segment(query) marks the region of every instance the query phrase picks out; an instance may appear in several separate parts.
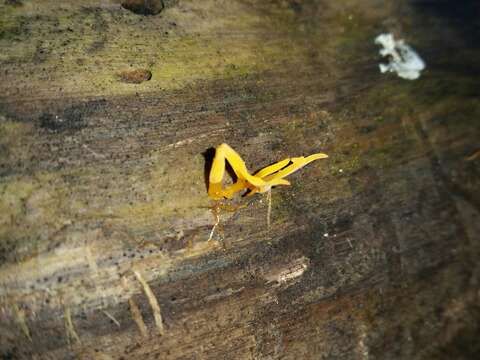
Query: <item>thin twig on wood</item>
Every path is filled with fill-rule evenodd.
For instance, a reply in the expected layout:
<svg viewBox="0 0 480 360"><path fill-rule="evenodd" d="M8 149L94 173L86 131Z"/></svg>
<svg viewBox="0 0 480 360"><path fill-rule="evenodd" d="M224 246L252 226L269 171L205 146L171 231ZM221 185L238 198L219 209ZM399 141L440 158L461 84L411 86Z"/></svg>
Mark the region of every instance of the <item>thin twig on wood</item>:
<svg viewBox="0 0 480 360"><path fill-rule="evenodd" d="M27 337L29 341L33 341L32 340L28 326L26 322L25 312L19 308L17 304L14 304L13 307L16 319L17 322L25 336Z"/></svg>
<svg viewBox="0 0 480 360"><path fill-rule="evenodd" d="M67 339L70 344L71 340L75 340L77 343L81 343L80 339L78 335L75 330L72 319L71 315L71 311L68 305L65 309L64 314L65 326L67 334Z"/></svg>
<svg viewBox="0 0 480 360"><path fill-rule="evenodd" d="M129 305L132 316L138 327L140 332L143 337L148 338L148 331L146 326L139 308L135 301L131 298L127 301L129 301Z"/></svg>
<svg viewBox="0 0 480 360"><path fill-rule="evenodd" d="M105 310L103 310L103 313L111 320L120 328L120 326L121 326L119 322L115 317Z"/></svg>
<svg viewBox="0 0 480 360"><path fill-rule="evenodd" d="M144 338L148 338L148 331L144 321L140 310L138 306L134 300L132 296L128 300L131 313L132 317L136 324L141 334ZM128 289L128 281L127 279L124 275L122 278L122 284L125 289Z"/></svg>
<svg viewBox="0 0 480 360"><path fill-rule="evenodd" d="M160 335L164 335L164 330L160 307L156 297L148 284L141 274L138 270L132 270L136 277L143 287L144 292L149 302L152 309L156 326Z"/></svg>

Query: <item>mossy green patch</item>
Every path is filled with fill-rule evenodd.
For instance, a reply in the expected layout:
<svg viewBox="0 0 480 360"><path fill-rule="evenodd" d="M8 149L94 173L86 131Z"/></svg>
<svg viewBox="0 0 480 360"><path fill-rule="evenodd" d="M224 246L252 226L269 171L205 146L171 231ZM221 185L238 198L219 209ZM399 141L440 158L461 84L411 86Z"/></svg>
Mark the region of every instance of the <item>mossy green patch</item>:
<svg viewBox="0 0 480 360"><path fill-rule="evenodd" d="M45 250L50 246L54 246L56 236L61 229L69 223L68 210L69 205L67 200L68 190L63 181L54 175L43 173L39 173L32 177L21 177L15 176L3 178L0 182L0 211L2 215L0 222L0 245L1 249L0 256L6 260L16 259Z"/></svg>
<svg viewBox="0 0 480 360"><path fill-rule="evenodd" d="M121 8L116 10L94 7L59 6L56 2L48 1L37 7L32 3L0 16L4 49L0 60L5 66L10 63L30 63L29 82L38 82L40 88L46 73L52 86L49 91L66 93L77 92L97 95L119 95L162 90L181 89L198 81L239 78L262 72L280 62L300 56L304 50L286 30L284 41L277 41L278 37L264 36L270 31L284 31L286 24L277 30L275 17L263 17L246 6L232 4L229 12L222 11L222 16L211 19L209 25L197 21L190 24L192 13L216 12L216 2L205 2L200 5L192 2L182 4L193 12L187 13L176 8L165 9L165 17L151 17L141 18ZM137 68L148 69L153 75L151 81L136 85L122 83L114 76L120 71ZM8 76L16 79L23 78L23 68L9 68ZM20 38L18 42L12 42L12 36ZM27 15L29 8L34 15Z"/></svg>
<svg viewBox="0 0 480 360"><path fill-rule="evenodd" d="M86 229L108 223L109 230L126 231L132 234L164 232L177 227L192 216L198 220L198 224L189 224L194 227L204 225L204 218L209 215L208 207L210 203L206 192L203 173L204 161L201 155L190 158L171 159L160 155L155 157L155 165L141 174L133 172L125 177L114 168L72 168L52 173L38 172L30 176L11 176L2 178L0 182L0 241L1 256L5 260L19 259L54 247L67 240L61 231L67 228L82 226ZM98 173L104 174L99 178ZM114 183L110 179L116 179Z"/></svg>
<svg viewBox="0 0 480 360"><path fill-rule="evenodd" d="M149 170L148 176L138 178L134 175L120 181L130 183L136 193L145 195L142 201L129 202L125 201L120 201L110 208L109 215L109 223L129 227L133 232L149 226L155 227L155 231L162 231L172 228L175 224L182 223L187 215L198 219L204 216L210 203L205 187L204 176L204 158L200 155L190 158L189 157L172 159L154 155L156 165ZM129 187L126 183L122 187Z"/></svg>
<svg viewBox="0 0 480 360"><path fill-rule="evenodd" d="M18 164L28 160L31 156L30 152L31 140L29 142L29 138L32 134L32 124L10 121L0 116L0 167L4 172L8 173L8 168L11 163L14 162Z"/></svg>

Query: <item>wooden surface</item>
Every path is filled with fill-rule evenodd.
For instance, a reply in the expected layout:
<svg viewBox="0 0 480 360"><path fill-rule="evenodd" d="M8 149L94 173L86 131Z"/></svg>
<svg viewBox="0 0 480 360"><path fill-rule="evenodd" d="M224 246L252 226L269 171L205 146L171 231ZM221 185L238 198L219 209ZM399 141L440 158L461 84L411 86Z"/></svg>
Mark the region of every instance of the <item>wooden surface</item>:
<svg viewBox="0 0 480 360"><path fill-rule="evenodd" d="M343 1L233 1L167 1L159 15L145 16L132 13L114 1L41 1L2 1L0 8L0 355L5 359L388 359L474 358L478 354L480 222L479 163L479 7L473 0L453 9L446 2L353 0ZM223 210L212 241L207 241L215 221L205 185L211 149L225 141L240 153L252 171L289 156L326 152L331 157L314 163L289 177L293 185L272 190L271 228L267 228L267 204L265 196L236 199L237 211ZM389 30L415 47L428 64L419 81L408 81L379 73L375 35Z"/></svg>

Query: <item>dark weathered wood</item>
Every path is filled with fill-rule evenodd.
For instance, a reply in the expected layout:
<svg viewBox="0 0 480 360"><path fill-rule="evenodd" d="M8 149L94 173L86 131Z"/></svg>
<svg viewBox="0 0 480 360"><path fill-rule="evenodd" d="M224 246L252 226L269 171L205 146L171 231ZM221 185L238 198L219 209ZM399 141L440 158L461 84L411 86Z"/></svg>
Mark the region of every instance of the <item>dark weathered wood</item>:
<svg viewBox="0 0 480 360"><path fill-rule="evenodd" d="M412 1L169 1L158 15L141 16L122 8L119 1L47 1L7 1L0 5L0 354L3 358L168 359L297 359L301 358L384 359L473 358L478 352L479 284L479 100L478 4L467 3L453 13L439 5ZM243 206L232 212L224 210L211 242L207 240L215 222L205 184L210 149L226 141L242 155L252 171L286 157L325 152L330 156L290 176L292 186L272 190L272 225L267 227L267 199L261 195L232 201ZM375 35L388 30L412 44L428 62L422 78L411 82L379 73ZM152 72L137 84L118 74L139 74L139 70Z"/></svg>

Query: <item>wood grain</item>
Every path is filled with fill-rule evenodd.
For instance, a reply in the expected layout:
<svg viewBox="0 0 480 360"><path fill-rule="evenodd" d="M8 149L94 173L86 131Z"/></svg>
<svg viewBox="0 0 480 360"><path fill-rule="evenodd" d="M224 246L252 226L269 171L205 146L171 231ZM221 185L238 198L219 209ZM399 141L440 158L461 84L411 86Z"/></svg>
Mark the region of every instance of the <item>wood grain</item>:
<svg viewBox="0 0 480 360"><path fill-rule="evenodd" d="M480 209L478 152L480 105L478 101L478 28L478 5L468 3L469 9L450 14L424 2L241 0L167 1L159 15L138 16L111 0L66 2L46 1L6 1L0 5L0 354L4 359L300 359L394 359L470 358L477 353ZM247 205L233 212L224 210L212 240L207 241L215 221L205 187L212 148L225 141L240 153L252 172L285 157L325 152L330 158L310 165L289 177L293 186L273 189L270 228L267 224L268 203L263 196L234 199L233 204ZM388 30L410 42L426 60L427 69L419 80L411 82L379 73L375 35ZM122 82L119 72L151 71L151 79L138 84Z"/></svg>

